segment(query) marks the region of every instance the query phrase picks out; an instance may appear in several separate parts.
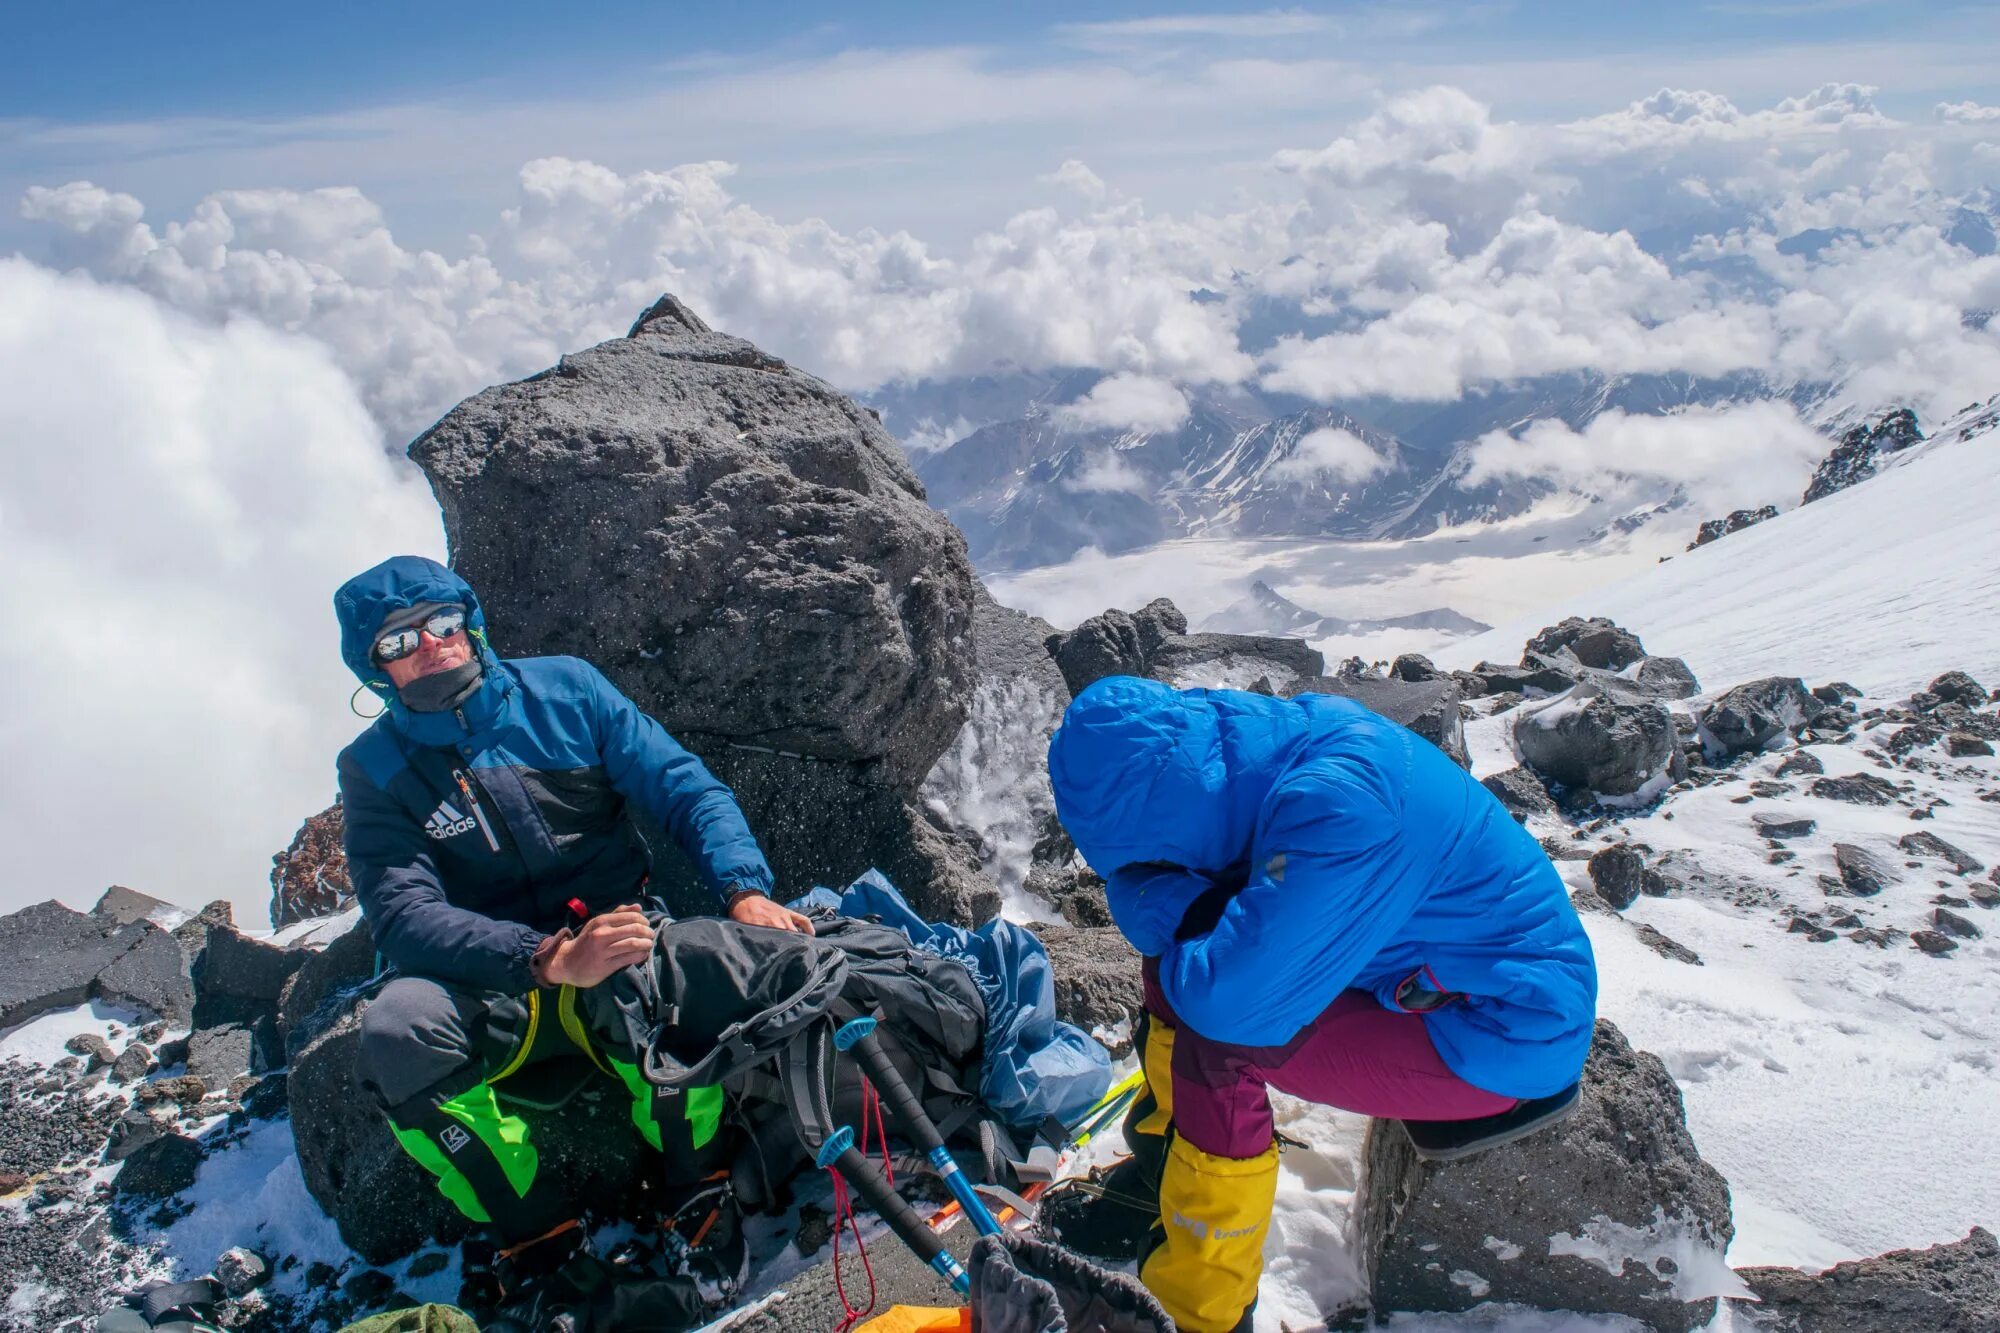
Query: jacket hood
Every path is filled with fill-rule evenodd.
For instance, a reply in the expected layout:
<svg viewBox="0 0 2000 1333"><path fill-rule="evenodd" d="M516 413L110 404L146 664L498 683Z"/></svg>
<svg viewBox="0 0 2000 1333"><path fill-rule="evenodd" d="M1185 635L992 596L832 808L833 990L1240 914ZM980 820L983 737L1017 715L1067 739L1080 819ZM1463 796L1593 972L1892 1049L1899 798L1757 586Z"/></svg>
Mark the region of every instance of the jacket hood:
<svg viewBox="0 0 2000 1333"><path fill-rule="evenodd" d="M1165 862L1214 875L1240 866L1248 859L1260 809L1292 744L1304 734L1304 716L1289 702L1234 691L1178 690L1157 681L1111 676L1090 685L1072 701L1049 747L1049 771L1059 819L1088 863L1102 875L1138 863Z"/></svg>
<svg viewBox="0 0 2000 1333"><path fill-rule="evenodd" d="M340 627L342 658L359 679L393 709L402 709L395 689L384 672L369 659L377 630L388 615L423 602L456 603L466 607L468 629L476 635L474 643L490 675L498 662L485 642L486 623L476 593L462 577L435 561L415 556L395 556L346 581L334 595L334 610Z"/></svg>

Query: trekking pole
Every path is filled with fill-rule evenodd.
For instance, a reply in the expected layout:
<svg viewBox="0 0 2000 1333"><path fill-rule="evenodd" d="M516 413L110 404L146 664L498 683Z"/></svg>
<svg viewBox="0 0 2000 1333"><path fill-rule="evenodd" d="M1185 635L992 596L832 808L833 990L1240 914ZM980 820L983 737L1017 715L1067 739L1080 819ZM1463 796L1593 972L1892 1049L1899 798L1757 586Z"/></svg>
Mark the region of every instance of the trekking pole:
<svg viewBox="0 0 2000 1333"><path fill-rule="evenodd" d="M876 1035L877 1020L862 1016L843 1025L833 1035L834 1048L854 1054L900 1123L927 1159L979 1234L996 1234L1003 1229L960 1168L936 1126L902 1078Z"/></svg>
<svg viewBox="0 0 2000 1333"><path fill-rule="evenodd" d="M970 1279L962 1266L867 1157L856 1148L852 1129L842 1125L829 1135L816 1153L816 1164L823 1169L837 1170L908 1248L931 1267L960 1295L970 1294Z"/></svg>

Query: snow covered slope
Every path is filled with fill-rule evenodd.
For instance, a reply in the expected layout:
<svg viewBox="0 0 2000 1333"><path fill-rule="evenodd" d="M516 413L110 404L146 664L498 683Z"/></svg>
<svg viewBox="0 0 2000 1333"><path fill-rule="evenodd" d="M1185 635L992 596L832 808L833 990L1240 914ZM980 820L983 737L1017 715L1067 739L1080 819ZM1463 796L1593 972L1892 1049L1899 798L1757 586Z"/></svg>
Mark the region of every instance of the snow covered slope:
<svg viewBox="0 0 2000 1333"><path fill-rule="evenodd" d="M1949 668L2000 676L2000 436L1991 402L1944 423L1926 444L1886 460L1882 475L1681 556L1622 582L1574 596L1441 652L1441 664L1466 668L1482 658L1511 661L1534 629L1569 614L1606 615L1689 663L1705 684L1719 685L1770 674L1849 679L1870 694L1903 695Z"/></svg>

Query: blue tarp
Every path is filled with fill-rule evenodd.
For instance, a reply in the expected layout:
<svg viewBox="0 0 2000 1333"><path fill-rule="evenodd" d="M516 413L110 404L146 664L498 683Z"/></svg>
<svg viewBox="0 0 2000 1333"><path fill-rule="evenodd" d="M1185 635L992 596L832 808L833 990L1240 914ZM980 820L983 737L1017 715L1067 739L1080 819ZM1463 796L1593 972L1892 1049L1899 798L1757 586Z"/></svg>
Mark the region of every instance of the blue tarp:
<svg viewBox="0 0 2000 1333"><path fill-rule="evenodd" d="M1028 928L997 918L974 930L923 921L882 873L870 870L838 896L838 912L849 917L872 918L902 931L917 946L963 963L972 974L984 999L987 1025L978 1095L983 1103L1011 1126L1035 1127L1051 1116L1066 1124L1078 1118L1104 1096L1111 1082L1110 1053L1086 1032L1055 1017L1053 979L1045 946ZM810 898L823 902L831 893L817 889Z"/></svg>

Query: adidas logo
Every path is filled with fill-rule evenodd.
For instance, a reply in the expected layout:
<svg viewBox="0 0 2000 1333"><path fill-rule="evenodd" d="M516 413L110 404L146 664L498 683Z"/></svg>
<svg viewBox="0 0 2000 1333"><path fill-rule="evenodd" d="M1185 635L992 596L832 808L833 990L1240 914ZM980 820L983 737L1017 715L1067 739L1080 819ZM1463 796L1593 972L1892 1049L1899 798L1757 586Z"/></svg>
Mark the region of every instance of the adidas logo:
<svg viewBox="0 0 2000 1333"><path fill-rule="evenodd" d="M432 839L443 840L471 830L476 826L472 818L462 814L448 801L444 801L427 819L424 827L427 835Z"/></svg>

